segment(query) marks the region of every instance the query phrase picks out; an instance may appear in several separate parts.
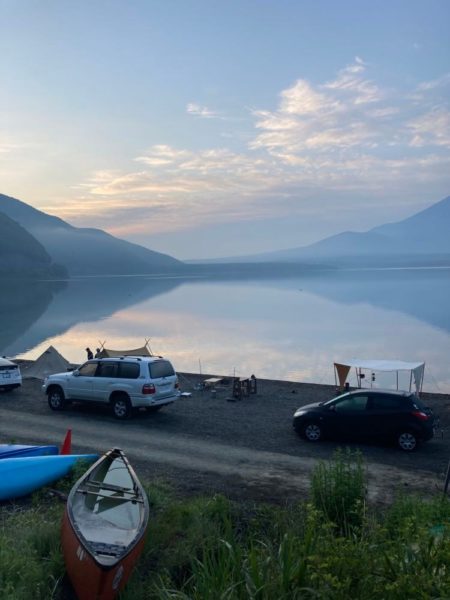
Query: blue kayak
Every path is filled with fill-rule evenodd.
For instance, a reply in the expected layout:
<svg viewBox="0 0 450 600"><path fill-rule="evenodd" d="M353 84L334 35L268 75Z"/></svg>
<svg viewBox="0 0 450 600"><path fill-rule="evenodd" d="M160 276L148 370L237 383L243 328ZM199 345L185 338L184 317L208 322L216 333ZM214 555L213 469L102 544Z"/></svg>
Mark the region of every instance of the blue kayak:
<svg viewBox="0 0 450 600"><path fill-rule="evenodd" d="M58 447L54 445L40 446L10 444L0 444L0 459L29 456L36 456L55 455L59 453Z"/></svg>
<svg viewBox="0 0 450 600"><path fill-rule="evenodd" d="M68 474L73 465L79 460L83 460L92 463L98 458L98 455L92 454L86 455L61 455L33 456L17 458L6 458L0 461L0 501L20 497L31 493L42 487L51 483Z"/></svg>

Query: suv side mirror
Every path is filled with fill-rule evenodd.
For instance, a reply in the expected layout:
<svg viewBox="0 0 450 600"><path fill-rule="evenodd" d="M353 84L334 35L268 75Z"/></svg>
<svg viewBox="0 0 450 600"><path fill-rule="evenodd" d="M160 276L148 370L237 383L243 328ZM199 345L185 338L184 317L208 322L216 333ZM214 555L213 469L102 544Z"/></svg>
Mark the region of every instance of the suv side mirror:
<svg viewBox="0 0 450 600"><path fill-rule="evenodd" d="M80 374L78 369L76 369L72 371L73 376L77 377L77 376L81 375Z"/></svg>

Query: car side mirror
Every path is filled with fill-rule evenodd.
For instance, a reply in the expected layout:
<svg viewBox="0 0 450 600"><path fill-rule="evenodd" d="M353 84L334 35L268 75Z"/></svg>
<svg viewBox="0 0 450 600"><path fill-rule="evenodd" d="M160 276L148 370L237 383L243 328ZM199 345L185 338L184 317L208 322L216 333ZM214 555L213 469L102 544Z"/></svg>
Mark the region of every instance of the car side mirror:
<svg viewBox="0 0 450 600"><path fill-rule="evenodd" d="M78 369L76 369L72 371L73 376L78 377L80 374Z"/></svg>
<svg viewBox="0 0 450 600"><path fill-rule="evenodd" d="M333 404L328 407L329 410L334 412L336 410L336 406Z"/></svg>

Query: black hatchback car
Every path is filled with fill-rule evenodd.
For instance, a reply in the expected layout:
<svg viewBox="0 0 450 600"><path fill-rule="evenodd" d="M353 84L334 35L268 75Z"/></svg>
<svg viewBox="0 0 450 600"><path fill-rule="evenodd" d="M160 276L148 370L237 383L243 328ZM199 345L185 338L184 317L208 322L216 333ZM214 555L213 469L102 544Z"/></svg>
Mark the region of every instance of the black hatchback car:
<svg viewBox="0 0 450 600"><path fill-rule="evenodd" d="M408 452L415 450L418 444L433 437L436 424L436 420L431 409L425 406L415 393L380 390L367 390L359 389L341 395L325 402L309 404L299 408L294 414L293 425L296 431L307 440L313 442L326 438L350 438L367 441L376 439L396 444L400 449Z"/></svg>

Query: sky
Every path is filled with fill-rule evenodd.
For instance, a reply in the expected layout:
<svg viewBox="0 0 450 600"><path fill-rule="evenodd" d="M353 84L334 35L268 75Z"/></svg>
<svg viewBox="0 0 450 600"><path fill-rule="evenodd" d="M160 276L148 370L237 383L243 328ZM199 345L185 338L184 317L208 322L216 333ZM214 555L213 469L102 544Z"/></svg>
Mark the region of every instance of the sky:
<svg viewBox="0 0 450 600"><path fill-rule="evenodd" d="M0 0L0 191L79 227L98 227L114 235L182 259L234 256L302 246L345 230L361 231L409 216L450 195L450 35L450 1L441 0L127 0Z"/></svg>

